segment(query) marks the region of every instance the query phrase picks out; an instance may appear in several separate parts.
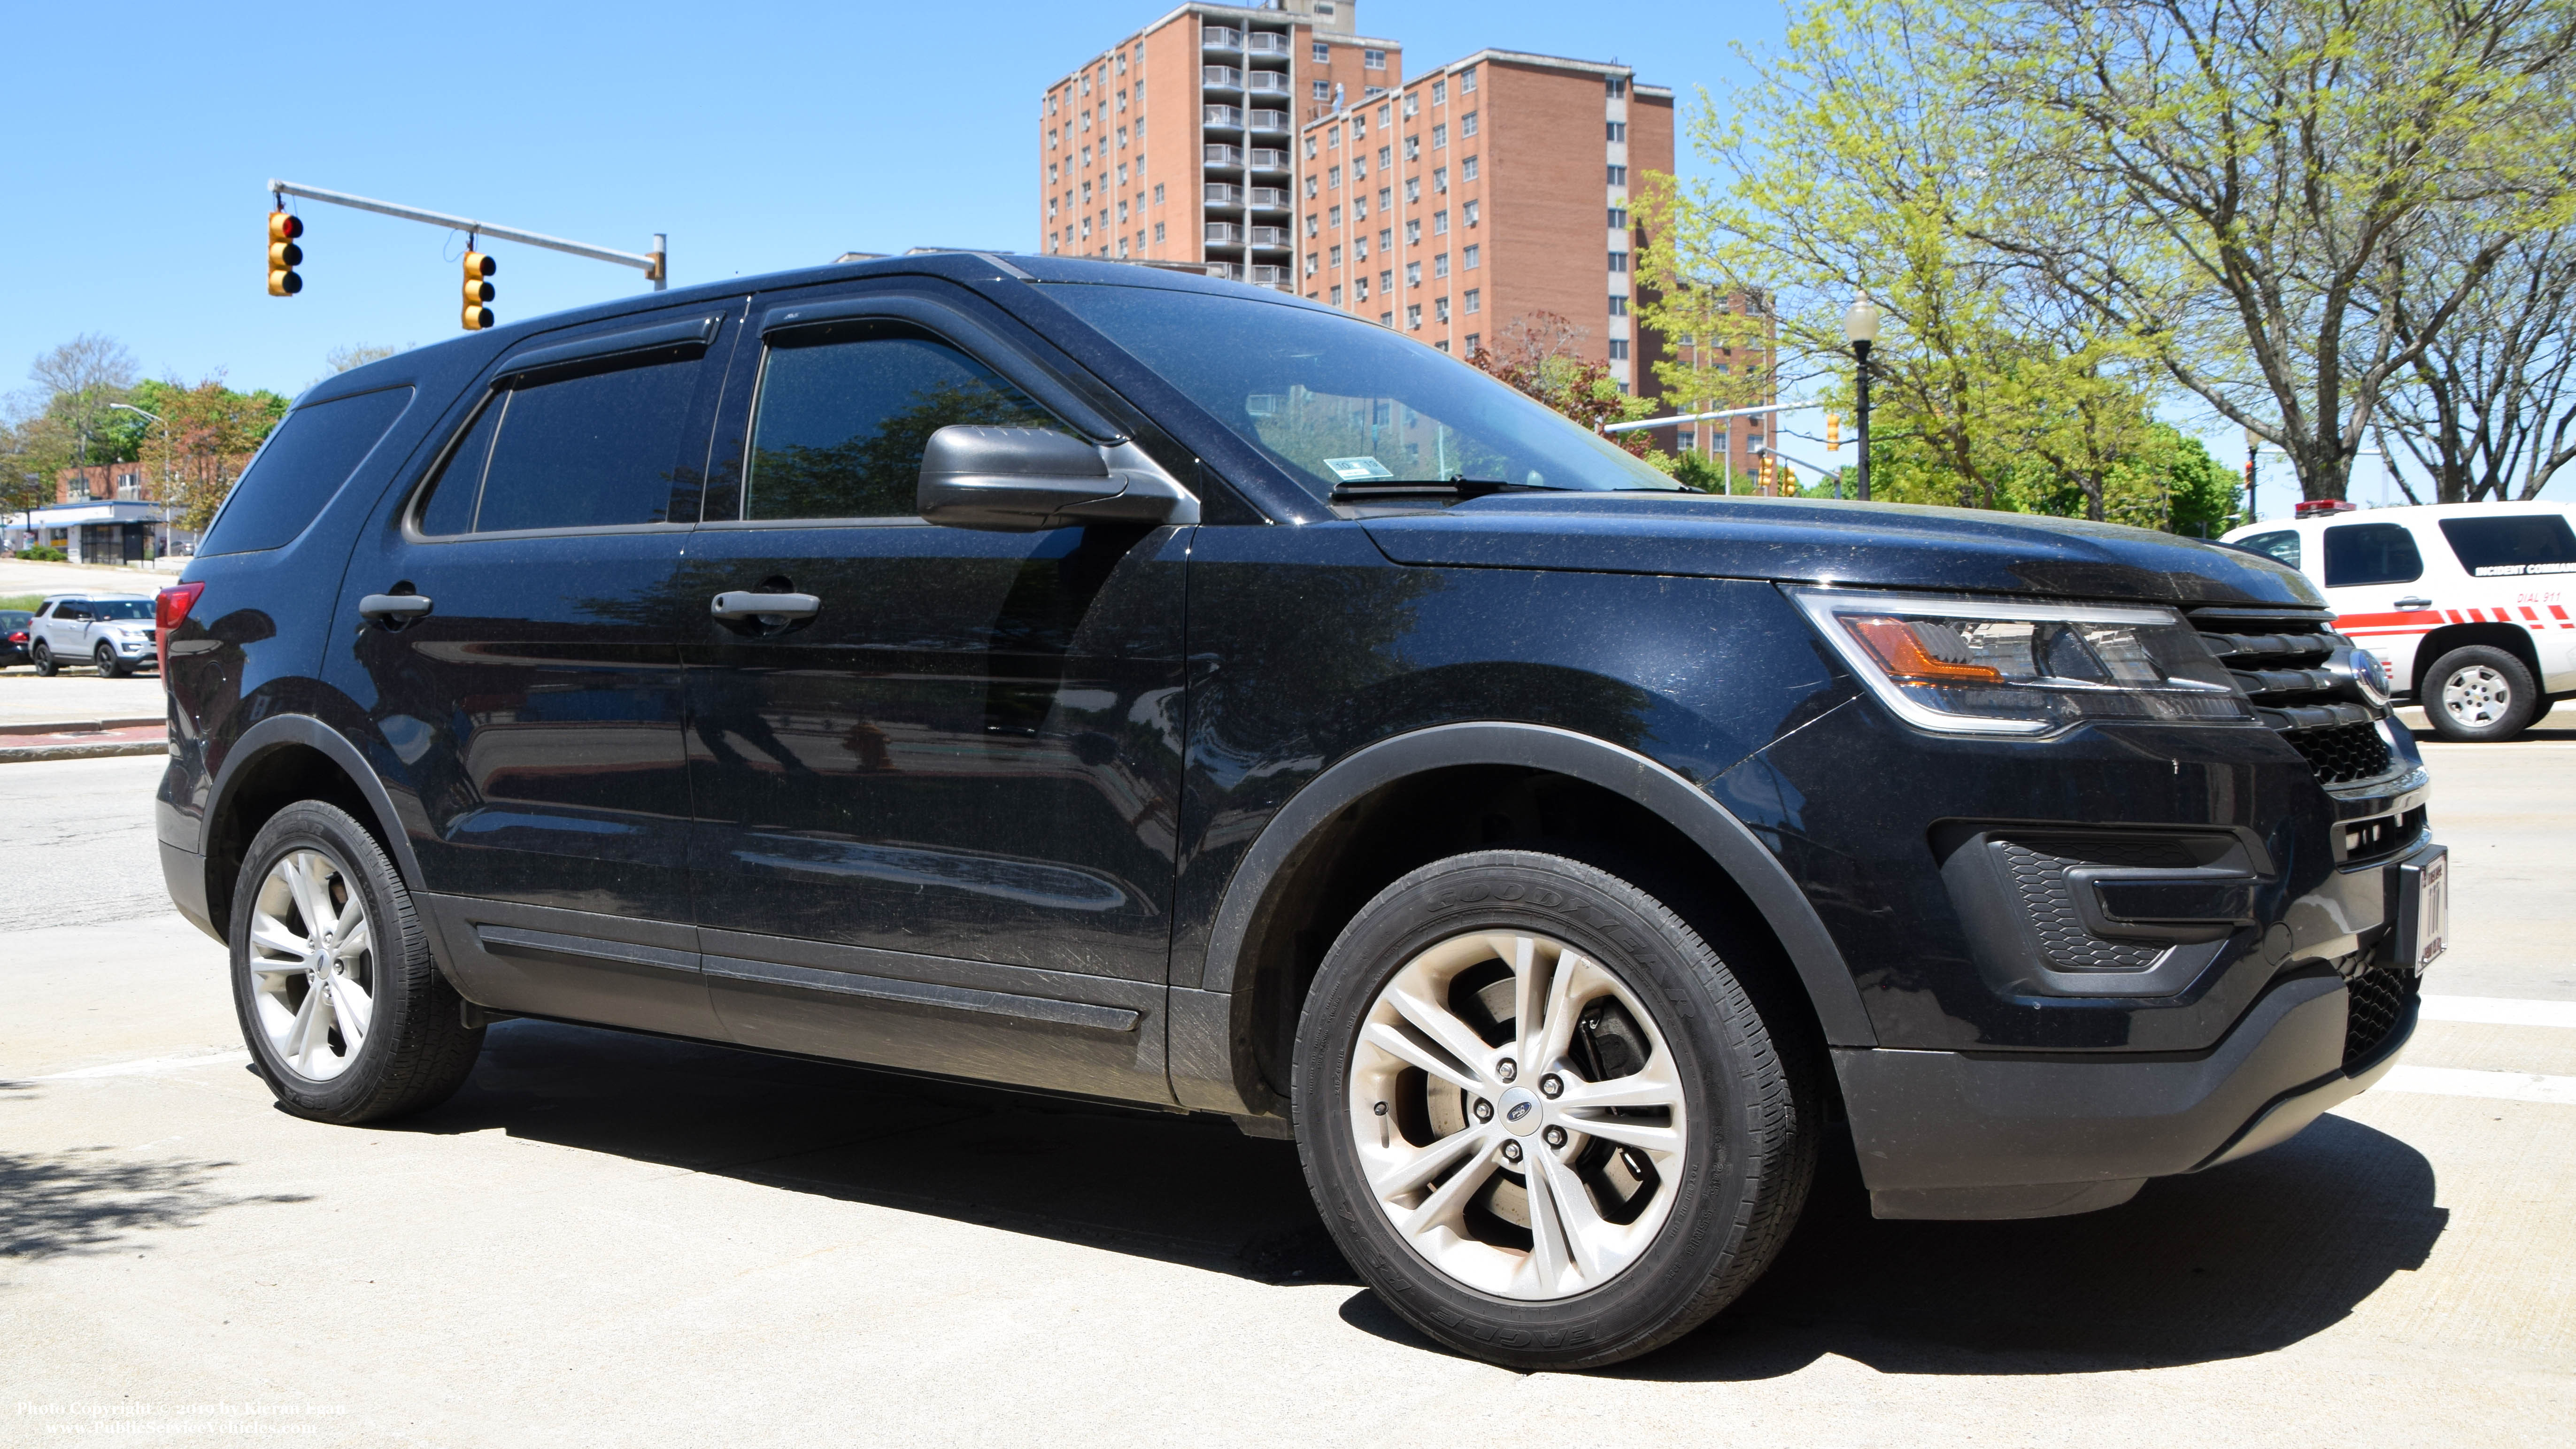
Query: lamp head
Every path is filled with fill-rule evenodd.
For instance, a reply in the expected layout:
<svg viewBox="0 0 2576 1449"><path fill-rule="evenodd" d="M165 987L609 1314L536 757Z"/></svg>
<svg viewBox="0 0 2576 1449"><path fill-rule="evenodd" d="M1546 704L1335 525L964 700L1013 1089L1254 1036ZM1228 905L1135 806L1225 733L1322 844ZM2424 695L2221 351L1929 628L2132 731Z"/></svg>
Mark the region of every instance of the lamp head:
<svg viewBox="0 0 2576 1449"><path fill-rule="evenodd" d="M1881 318L1879 310L1865 294L1856 299L1846 314L1845 327L1847 339L1855 344L1876 342Z"/></svg>

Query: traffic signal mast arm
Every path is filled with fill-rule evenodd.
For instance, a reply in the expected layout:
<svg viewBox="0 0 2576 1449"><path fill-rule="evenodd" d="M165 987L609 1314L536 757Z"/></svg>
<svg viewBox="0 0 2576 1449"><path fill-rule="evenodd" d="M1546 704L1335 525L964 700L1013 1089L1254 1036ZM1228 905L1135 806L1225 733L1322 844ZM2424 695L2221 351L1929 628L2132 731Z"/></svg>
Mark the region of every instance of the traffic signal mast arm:
<svg viewBox="0 0 2576 1449"><path fill-rule="evenodd" d="M267 188L279 196L294 196L440 226L485 238L495 238L642 269L657 291L667 289L667 235L655 233L650 253L631 253L443 213L272 179Z"/></svg>
<svg viewBox="0 0 2576 1449"><path fill-rule="evenodd" d="M1770 413L1787 410L1797 405L1789 404L1775 404L1678 415L1609 424L1599 430L1604 434L1614 434L1705 420L1711 420Z"/></svg>

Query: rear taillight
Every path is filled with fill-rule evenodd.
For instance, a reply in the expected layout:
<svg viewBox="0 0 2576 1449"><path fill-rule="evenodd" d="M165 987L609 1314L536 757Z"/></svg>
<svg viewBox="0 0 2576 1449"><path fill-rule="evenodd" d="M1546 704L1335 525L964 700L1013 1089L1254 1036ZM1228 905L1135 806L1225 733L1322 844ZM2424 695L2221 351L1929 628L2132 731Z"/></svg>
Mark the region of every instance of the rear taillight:
<svg viewBox="0 0 2576 1449"><path fill-rule="evenodd" d="M203 580L179 584L160 591L155 600L155 641L157 661L164 681L168 679L168 652L170 635L188 616L205 587Z"/></svg>

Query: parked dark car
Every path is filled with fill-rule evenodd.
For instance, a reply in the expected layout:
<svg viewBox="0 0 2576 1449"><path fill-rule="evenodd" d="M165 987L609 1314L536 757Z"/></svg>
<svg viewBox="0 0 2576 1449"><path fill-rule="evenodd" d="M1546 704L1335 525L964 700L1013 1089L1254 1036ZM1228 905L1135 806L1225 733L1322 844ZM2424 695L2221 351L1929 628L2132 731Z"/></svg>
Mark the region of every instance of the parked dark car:
<svg viewBox="0 0 2576 1449"><path fill-rule="evenodd" d="M1324 1218L1353 1267L1412 1324L1464 1352L1522 1367L1609 1364L1688 1332L1758 1277L1797 1218L1820 1150L1849 1143L1881 1217L2012 1218L2087 1211L2279 1142L2383 1073L2415 1024L2418 971L2442 948L2446 898L2419 753L2307 582L2267 558L2124 528L1987 513L1698 495L1480 373L1396 333L1274 292L1113 264L942 254L843 266L656 295L465 337L334 376L297 402L160 608L174 736L158 825L173 900L231 950L238 1011L258 1068L289 1111L338 1123L422 1110L459 1086L497 1016L545 1017L1211 1114L1296 1143Z"/></svg>
<svg viewBox="0 0 2576 1449"><path fill-rule="evenodd" d="M0 610L0 667L32 663L30 649L30 623L33 617L29 610Z"/></svg>

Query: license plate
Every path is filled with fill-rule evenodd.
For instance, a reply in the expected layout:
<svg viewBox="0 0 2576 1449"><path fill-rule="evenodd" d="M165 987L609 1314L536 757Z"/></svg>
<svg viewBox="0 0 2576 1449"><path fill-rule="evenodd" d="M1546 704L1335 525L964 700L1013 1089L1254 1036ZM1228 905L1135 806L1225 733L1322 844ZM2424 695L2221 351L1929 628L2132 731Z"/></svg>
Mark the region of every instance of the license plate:
<svg viewBox="0 0 2576 1449"><path fill-rule="evenodd" d="M2398 954L2403 964L2420 973L2447 948L2448 923L2447 850L2439 847L2399 867Z"/></svg>

